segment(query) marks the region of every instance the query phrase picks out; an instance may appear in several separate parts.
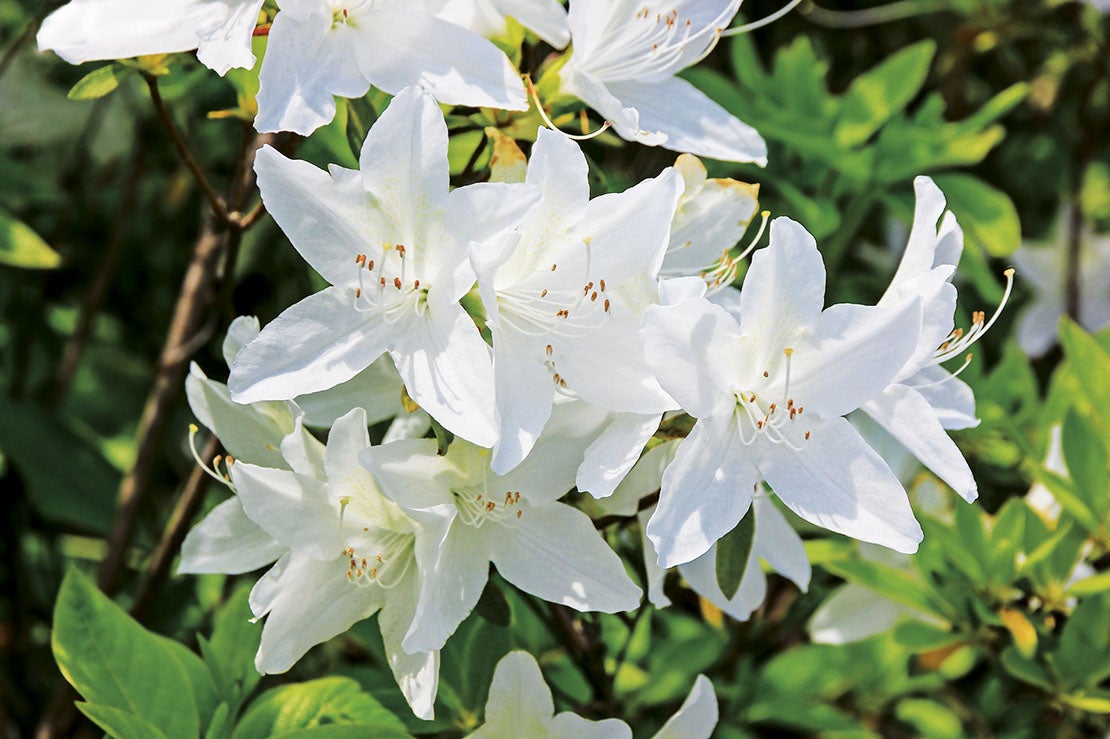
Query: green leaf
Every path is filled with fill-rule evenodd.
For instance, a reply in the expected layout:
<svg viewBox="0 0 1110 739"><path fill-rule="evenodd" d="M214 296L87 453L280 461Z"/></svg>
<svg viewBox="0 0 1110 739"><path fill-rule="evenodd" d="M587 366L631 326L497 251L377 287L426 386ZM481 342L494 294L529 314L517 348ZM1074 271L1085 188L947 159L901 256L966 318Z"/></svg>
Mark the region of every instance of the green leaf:
<svg viewBox="0 0 1110 739"><path fill-rule="evenodd" d="M94 723L104 730L108 736L118 739L166 739L166 734L140 716L106 705L84 702L76 702L76 707Z"/></svg>
<svg viewBox="0 0 1110 739"><path fill-rule="evenodd" d="M907 572L876 562L857 558L824 562L821 566L828 571L849 581L865 586L894 601L926 613L944 618L944 614L939 612L927 595L921 581Z"/></svg>
<svg viewBox="0 0 1110 739"><path fill-rule="evenodd" d="M124 79L135 72L134 68L124 66L113 63L100 67L81 78L67 93L67 97L72 100L92 100L102 98L115 90Z"/></svg>
<svg viewBox="0 0 1110 739"><path fill-rule="evenodd" d="M1110 692L1104 691L1098 691L1093 694L1083 693L1065 695L1061 696L1061 700L1070 705L1083 711L1093 713L1110 714Z"/></svg>
<svg viewBox="0 0 1110 739"><path fill-rule="evenodd" d="M192 685L187 671L159 637L145 629L96 588L92 581L72 568L62 582L55 609L52 643L55 658L63 675L85 699L91 703L143 718L170 739L184 738L195 739L200 731ZM118 718L118 714L100 711L102 716Z"/></svg>
<svg viewBox="0 0 1110 739"><path fill-rule="evenodd" d="M1065 685L1071 687L1083 686L1092 688L1110 673L1110 660L1105 659L1110 650L1110 596L1103 595L1082 601L1069 618L1062 631L1058 647L1053 656L1053 662Z"/></svg>
<svg viewBox="0 0 1110 739"><path fill-rule="evenodd" d="M950 208L956 215L965 232L976 240L992 257L1006 257L1013 253L1021 244L1021 227L1016 208L1008 195L977 178L967 174L943 174L934 176L936 183L945 194Z"/></svg>
<svg viewBox="0 0 1110 739"><path fill-rule="evenodd" d="M25 269L53 269L61 265L61 257L39 235L26 225L0 210L0 264Z"/></svg>
<svg viewBox="0 0 1110 739"><path fill-rule="evenodd" d="M895 712L897 719L913 726L918 735L943 739L949 737L956 739L964 736L963 726L957 714L941 703L931 700L908 698L898 702Z"/></svg>
<svg viewBox="0 0 1110 739"><path fill-rule="evenodd" d="M212 638L200 640L201 652L213 676L218 693L222 700L236 706L257 684L261 676L254 667L254 659L260 643L261 629L259 625L250 621L252 615L248 600L251 587L249 583L243 583L214 614Z"/></svg>
<svg viewBox="0 0 1110 739"><path fill-rule="evenodd" d="M841 147L848 148L863 143L894 115L903 110L919 92L925 81L936 50L936 44L931 40L925 40L896 53L853 80L842 99L841 115L834 131L836 143Z"/></svg>
<svg viewBox="0 0 1110 739"><path fill-rule="evenodd" d="M1074 596L1084 598L1110 592L1110 571L1106 571L1078 580L1068 587L1068 594Z"/></svg>
<svg viewBox="0 0 1110 739"><path fill-rule="evenodd" d="M27 403L0 400L0 448L19 470L27 485L32 504L38 513L48 520L96 533L107 532L112 520L120 474L93 446L73 433L47 413ZM58 450L65 450L65 464L58 464Z"/></svg>
<svg viewBox="0 0 1110 739"><path fill-rule="evenodd" d="M1106 382L1110 374L1110 354L1101 347L1096 339L1082 329L1071 318L1063 317L1059 325L1059 335L1070 366L1088 395L1092 407L1099 415L1093 419L1105 432L1110 428L1110 382Z"/></svg>
<svg viewBox="0 0 1110 739"><path fill-rule="evenodd" d="M197 716L201 725L206 725L210 722L219 702L212 674L202 659L182 644L166 637L154 634L156 638L185 671L191 684Z"/></svg>
<svg viewBox="0 0 1110 739"><path fill-rule="evenodd" d="M1075 491L1086 503L1099 520L1105 520L1110 506L1110 470L1110 466L1105 443L1098 431L1085 418L1070 410L1062 428L1062 447L1069 476L1073 483Z"/></svg>
<svg viewBox="0 0 1110 739"><path fill-rule="evenodd" d="M511 622L512 614L509 604L503 592L495 581L489 581L486 586L474 610L485 620L496 626L509 627Z"/></svg>
<svg viewBox="0 0 1110 739"><path fill-rule="evenodd" d="M375 726L375 736L408 736L403 724L371 695L363 691L357 682L347 677L328 677L297 684L281 686L267 691L251 704L232 736L233 739L260 739L280 736L328 724Z"/></svg>
<svg viewBox="0 0 1110 739"><path fill-rule="evenodd" d="M1033 659L1025 657L1013 645L1005 649L1001 655L1001 663L1006 672L1018 679L1037 686L1047 691L1053 691L1051 678L1041 665Z"/></svg>
<svg viewBox="0 0 1110 739"><path fill-rule="evenodd" d="M726 599L731 600L739 589L741 581L751 555L755 531L755 515L750 509L733 530L720 539L717 544L715 565L717 583Z"/></svg>

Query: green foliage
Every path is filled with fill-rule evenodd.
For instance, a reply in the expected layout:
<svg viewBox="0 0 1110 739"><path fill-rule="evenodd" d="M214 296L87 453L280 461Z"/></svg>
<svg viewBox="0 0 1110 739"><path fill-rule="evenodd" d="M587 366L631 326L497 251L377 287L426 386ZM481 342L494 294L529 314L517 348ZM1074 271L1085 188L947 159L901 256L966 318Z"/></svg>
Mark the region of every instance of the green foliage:
<svg viewBox="0 0 1110 739"><path fill-rule="evenodd" d="M739 589L744 572L751 555L755 532L755 516L750 511L732 531L721 538L717 545L715 567L717 582L726 598L731 600Z"/></svg>
<svg viewBox="0 0 1110 739"><path fill-rule="evenodd" d="M98 68L82 78L69 90L67 97L72 100L94 100L104 97L117 89L122 81L136 70L132 67L113 63Z"/></svg>
<svg viewBox="0 0 1110 739"><path fill-rule="evenodd" d="M25 269L55 269L61 264L61 256L48 245L38 234L25 224L15 219L0 209L0 265Z"/></svg>
<svg viewBox="0 0 1110 739"><path fill-rule="evenodd" d="M252 704L232 734L232 739L265 739L269 737L350 737L371 735L385 738L409 736L403 724L372 697L361 689L357 682L347 678L334 677L319 679L299 684L278 687L264 693Z"/></svg>

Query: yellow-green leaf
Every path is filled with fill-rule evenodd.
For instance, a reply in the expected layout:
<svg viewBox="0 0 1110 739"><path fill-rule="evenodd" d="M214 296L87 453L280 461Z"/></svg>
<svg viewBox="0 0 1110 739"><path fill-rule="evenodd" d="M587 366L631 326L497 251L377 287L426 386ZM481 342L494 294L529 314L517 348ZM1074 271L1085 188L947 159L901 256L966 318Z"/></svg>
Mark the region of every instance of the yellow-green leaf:
<svg viewBox="0 0 1110 739"><path fill-rule="evenodd" d="M101 67L82 77L68 92L67 97L72 100L92 100L101 98L114 91L127 76L133 73L135 69L112 63Z"/></svg>
<svg viewBox="0 0 1110 739"><path fill-rule="evenodd" d="M0 211L0 264L27 269L52 269L61 265L61 257L38 234L25 224Z"/></svg>

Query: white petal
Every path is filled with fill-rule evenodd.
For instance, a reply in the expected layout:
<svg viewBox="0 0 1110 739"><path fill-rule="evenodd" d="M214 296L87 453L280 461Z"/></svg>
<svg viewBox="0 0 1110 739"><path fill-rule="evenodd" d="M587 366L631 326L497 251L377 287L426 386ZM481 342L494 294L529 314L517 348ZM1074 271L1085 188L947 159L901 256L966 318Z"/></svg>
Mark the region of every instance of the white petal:
<svg viewBox="0 0 1110 739"><path fill-rule="evenodd" d="M646 271L651 278L657 275L669 242L671 220L682 190L682 178L675 169L669 168L655 178L646 180L623 192L602 195L588 202L585 217L579 227L583 239L589 239L591 273L604 279L611 285L619 285L634 275Z"/></svg>
<svg viewBox="0 0 1110 739"><path fill-rule="evenodd" d="M874 591L859 585L849 583L834 592L824 600L809 621L808 630L812 641L822 644L843 644L867 638L890 630L900 621L917 614L914 610L883 597Z"/></svg>
<svg viewBox="0 0 1110 739"><path fill-rule="evenodd" d="M656 446L644 453L628 474L621 482L612 496L599 501L600 508L609 514L627 516L635 514L639 508L640 500L660 491L662 478L666 469L673 459L682 440L678 439L671 439Z"/></svg>
<svg viewBox="0 0 1110 739"><path fill-rule="evenodd" d="M1016 338L1022 349L1031 357L1036 358L1043 355L1056 344L1059 319L1064 313L1062 292L1057 295L1043 295L1025 310L1020 318Z"/></svg>
<svg viewBox="0 0 1110 739"><path fill-rule="evenodd" d="M790 394L803 404L806 410L827 418L846 415L882 391L901 371L917 346L921 321L921 302L913 298L894 307L836 304L821 314L811 337L794 348Z"/></svg>
<svg viewBox="0 0 1110 739"><path fill-rule="evenodd" d="M640 454L657 429L662 418L662 414L639 414L623 413L614 415L597 438L587 449L576 474L576 487L583 492L588 492L596 498L610 497L640 457Z"/></svg>
<svg viewBox="0 0 1110 739"><path fill-rule="evenodd" d="M622 138L650 146L665 144L667 140L666 134L656 131L644 130L640 123L640 118L636 108L625 104L613 94L602 80L578 68L573 55L560 72L563 91L578 97L604 117Z"/></svg>
<svg viewBox="0 0 1110 739"><path fill-rule="evenodd" d="M438 455L436 441L431 439L411 439L396 441L364 449L359 454L359 463L372 473L385 495L405 509L428 509L442 505L453 506L453 497L448 485L448 463Z"/></svg>
<svg viewBox="0 0 1110 739"><path fill-rule="evenodd" d="M905 490L886 464L866 443L844 418L810 420L811 437L800 451L794 451L784 444L770 445L759 469L785 505L810 523L864 541L879 544L904 553L914 553L923 535L910 507Z"/></svg>
<svg viewBox="0 0 1110 739"><path fill-rule="evenodd" d="M233 458L261 465L284 468L288 466L280 451L281 440L294 428L294 410L289 402L268 402L244 405L233 402L226 386L205 377L194 363L186 380L186 394L190 406L199 421L219 438L224 448Z"/></svg>
<svg viewBox="0 0 1110 739"><path fill-rule="evenodd" d="M440 657L439 650L408 655L401 647L401 641L415 613L417 594L417 577L409 576L391 590L379 616L379 625L391 670L398 685L417 718L428 720L434 719L434 704L438 688Z"/></svg>
<svg viewBox="0 0 1110 739"><path fill-rule="evenodd" d="M446 314L428 310L424 317L410 320L395 337L390 352L412 398L437 421L457 435L482 446L491 447L497 440L497 429L494 416L494 393L493 368L489 350L472 320L459 305L453 305Z"/></svg>
<svg viewBox="0 0 1110 739"><path fill-rule="evenodd" d="M725 161L753 162L763 167L767 161L767 147L759 133L752 127L742 122L690 83L676 76L665 80L646 82L627 80L606 82L607 89L624 106L635 108L639 115L638 124L641 130L666 135L666 140L661 145L673 151L686 152ZM614 121L614 127L624 137L625 131Z"/></svg>
<svg viewBox="0 0 1110 739"><path fill-rule="evenodd" d="M394 441L423 439L432 428L432 419L427 413L418 409L410 413L403 413L397 416L391 423L382 438L382 443L386 444Z"/></svg>
<svg viewBox="0 0 1110 739"><path fill-rule="evenodd" d="M492 488L508 491L524 491L532 505L546 504L559 499L574 486L576 469L582 461L587 449L600 435L611 415L604 411L577 400L565 400L554 405L548 421L532 450L520 465L504 475L489 480Z"/></svg>
<svg viewBox="0 0 1110 739"><path fill-rule="evenodd" d="M303 416L298 416L293 431L282 440L281 447L281 453L291 469L297 473L323 482L327 479L324 464L324 446L304 427Z"/></svg>
<svg viewBox="0 0 1110 739"><path fill-rule="evenodd" d="M733 529L749 508L755 488L761 479L753 454L755 448L744 445L730 413L724 417L714 416L699 420L688 437L680 445L673 461L663 476L659 504L646 530L660 555L660 566L669 567L690 561L703 554L721 537Z"/></svg>
<svg viewBox="0 0 1110 739"><path fill-rule="evenodd" d="M919 176L914 179L915 197L915 209L913 223L907 245L888 292L924 273L930 272L937 263L937 227L946 205L945 196L930 177Z"/></svg>
<svg viewBox="0 0 1110 739"><path fill-rule="evenodd" d="M94 60L120 59L150 54L181 52L204 46L201 61L222 75L232 66L251 67L254 58L250 51L250 32L257 17L262 0L165 0L157 5L137 0L74 0L46 17L36 37L40 50L53 50L72 65Z"/></svg>
<svg viewBox="0 0 1110 739"><path fill-rule="evenodd" d="M366 412L368 424L373 424L404 413L401 398L403 383L389 355L383 355L349 380L326 390L296 397L296 402L305 414L305 424L316 427L329 427L340 417L353 408L361 408Z"/></svg>
<svg viewBox="0 0 1110 739"><path fill-rule="evenodd" d="M232 478L247 516L281 544L314 559L334 563L343 548L339 519L339 508L330 503L325 483L288 471L259 467L246 463L236 463L232 468ZM334 566L341 576L346 569L337 562Z"/></svg>
<svg viewBox="0 0 1110 739"><path fill-rule="evenodd" d="M969 385L940 366L929 366L918 372L905 383L923 396L927 401L943 427L948 430L958 430L977 426L981 422L976 416L976 406L974 392Z"/></svg>
<svg viewBox="0 0 1110 739"><path fill-rule="evenodd" d="M187 535L182 545L179 573L215 573L240 574L257 569L274 561L285 551L285 547L278 543L244 514L241 501L236 495L217 506L198 524Z"/></svg>
<svg viewBox="0 0 1110 739"><path fill-rule="evenodd" d="M476 605L487 583L490 559L485 549L484 532L455 520L438 550L434 564L429 570L422 566L419 602L413 619L402 642L402 648L408 653L424 652L442 647Z"/></svg>
<svg viewBox="0 0 1110 739"><path fill-rule="evenodd" d="M425 14L410 4L400 3L372 9L373 16L364 26L366 40L358 61L359 69L373 85L394 95L407 86L418 85L429 90L439 102L454 105L480 106L526 111L528 103L519 75L506 56L494 44L467 30Z"/></svg>
<svg viewBox="0 0 1110 739"><path fill-rule="evenodd" d="M740 240L758 209L758 187L730 179L711 179L705 181L696 194L684 193L674 217L669 245L663 265L663 273L673 275L694 275L712 266ZM696 160L690 155L682 155Z"/></svg>
<svg viewBox="0 0 1110 739"><path fill-rule="evenodd" d="M647 593L648 601L657 608L664 608L671 605L671 601L664 592L664 586L666 571L658 565L658 554L652 542L646 535L646 530L650 517L654 511L654 506L636 514L641 534L642 557L647 583Z"/></svg>
<svg viewBox="0 0 1110 739"><path fill-rule="evenodd" d="M470 739L514 739L521 736L543 737L548 735L548 727L554 713L554 705L551 692L544 680L538 664L532 655L523 651L513 651L504 656L498 663L494 673L485 708L485 723Z"/></svg>
<svg viewBox="0 0 1110 739"><path fill-rule="evenodd" d="M370 616L381 606L381 591L377 588L362 588L349 582L345 575L345 562L341 560L319 561L307 557L294 555L280 576L280 589L270 604L255 665L261 674L284 673L312 647L344 632L356 622Z"/></svg>
<svg viewBox="0 0 1110 739"><path fill-rule="evenodd" d="M254 67L255 57L252 51L252 35L265 0L222 0L228 7L228 15L219 23L199 29L199 44L196 56L200 62L223 77L230 68L241 68L250 69Z"/></svg>
<svg viewBox="0 0 1110 739"><path fill-rule="evenodd" d="M414 88L408 88L399 92L369 131L360 154L360 171L365 189L376 197L378 205L400 229L397 238L411 246L419 246L416 231L436 210L447 206L448 192L447 128L442 113L431 96L427 92ZM424 245L431 249L441 246Z"/></svg>
<svg viewBox="0 0 1110 739"><path fill-rule="evenodd" d="M680 708L654 736L654 739L709 739L718 721L718 705L712 682L705 675L698 675L693 688Z"/></svg>
<svg viewBox="0 0 1110 739"><path fill-rule="evenodd" d="M346 381L367 367L385 351L390 340L390 326L376 313L360 313L354 309L354 291L329 287L294 304L266 326L256 339L241 350L231 371L228 384L233 399L240 403L291 398L332 387Z"/></svg>
<svg viewBox="0 0 1110 739"><path fill-rule="evenodd" d="M372 477L367 469L360 464L359 457L361 451L370 447L370 440L365 413L361 408L355 408L335 422L329 433L324 462L326 477L333 500L337 493L342 495L367 487L373 488Z"/></svg>
<svg viewBox="0 0 1110 739"><path fill-rule="evenodd" d="M257 316L237 316L229 326L223 343L221 347L223 357L228 367L232 365L237 354L247 343L257 336L261 329Z"/></svg>
<svg viewBox="0 0 1110 739"><path fill-rule="evenodd" d="M557 714L552 721L552 737L574 737L574 739L631 739L632 735L631 729L625 722L614 718L597 721L589 720L569 711Z"/></svg>
<svg viewBox="0 0 1110 739"><path fill-rule="evenodd" d="M532 215L523 231L530 240L541 243L557 237L558 233L569 225L577 223L584 217L589 199L588 166L586 159L577 143L561 133L540 127L528 165L526 182L541 189L545 213ZM551 221L550 214L555 216L551 230L543 229Z"/></svg>
<svg viewBox="0 0 1110 739"><path fill-rule="evenodd" d="M669 306L651 306L645 311L640 331L646 356L663 388L692 416L703 418L730 407L735 403L732 391L733 382L729 372L744 373L743 367L750 365L752 352L751 340L743 337L736 321L722 309L702 299L693 299Z"/></svg>
<svg viewBox="0 0 1110 739"><path fill-rule="evenodd" d="M928 402L916 391L904 385L894 384L863 406L864 410L913 454L920 461L967 501L972 503L978 496L977 486L970 468L961 451L943 429Z"/></svg>
<svg viewBox="0 0 1110 739"><path fill-rule="evenodd" d="M504 578L522 590L545 600L566 605L581 611L598 611L608 613L633 610L640 604L641 591L627 575L620 557L605 543L587 515L560 502L541 507L530 507L522 497L521 516L497 527L501 530L487 540L492 560Z"/></svg>
<svg viewBox="0 0 1110 739"><path fill-rule="evenodd" d="M753 502L753 507L756 518L756 533L753 545L753 553L763 559L776 571L791 580L803 592L807 590L811 575L811 568L802 539L779 511L767 495L758 495Z"/></svg>
<svg viewBox="0 0 1110 739"><path fill-rule="evenodd" d="M780 216L771 222L770 246L755 252L741 290L740 325L744 335L760 337L761 350L755 358L757 368L768 369L781 359L780 352L796 340L801 330L814 327L823 308L825 285L825 268L813 238L799 223Z"/></svg>
<svg viewBox="0 0 1110 739"><path fill-rule="evenodd" d="M380 239L385 227L373 207L373 202L352 171L335 168L333 176L307 162L287 158L268 145L258 151L255 161L259 190L267 209L300 254L320 275L335 286L357 288L359 269L355 257L366 251L367 244Z"/></svg>
<svg viewBox="0 0 1110 739"><path fill-rule="evenodd" d="M555 389L553 385L551 372L543 362L543 351L537 344L534 337L523 336L512 330L493 330L493 354L499 439L493 450L492 469L501 475L515 468L532 450L550 416Z"/></svg>
<svg viewBox="0 0 1110 739"><path fill-rule="evenodd" d="M659 302L663 305L675 305L686 300L705 297L707 290L707 284L701 277L693 276L677 277L661 280L659 284Z"/></svg>
<svg viewBox="0 0 1110 739"><path fill-rule="evenodd" d="M355 64L357 46L365 42L354 28L332 27L331 10L321 5L312 15L301 21L285 7L275 18L268 34L267 52L264 56L259 75L260 85L257 96L258 112L254 126L261 132L291 131L306 136L333 119L336 111L335 96L354 98L363 97L370 86Z"/></svg>

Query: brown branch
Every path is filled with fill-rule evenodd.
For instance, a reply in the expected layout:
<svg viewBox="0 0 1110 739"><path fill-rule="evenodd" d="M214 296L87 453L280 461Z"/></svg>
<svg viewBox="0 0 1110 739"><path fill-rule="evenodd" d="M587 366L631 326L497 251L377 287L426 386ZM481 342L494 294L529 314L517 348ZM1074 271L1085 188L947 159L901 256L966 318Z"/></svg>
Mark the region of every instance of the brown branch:
<svg viewBox="0 0 1110 739"><path fill-rule="evenodd" d="M137 429L138 446L135 464L122 480L119 490L116 515L108 541L108 552L100 567L98 581L100 588L109 595L116 593L136 523L141 499L146 490L157 459L165 424L184 378L187 355L179 349L190 342L204 322L204 311L212 296L215 268L224 238L210 217L206 218L200 235L193 248L193 254L182 283L167 336L157 368L154 385L147 399Z"/></svg>
<svg viewBox="0 0 1110 739"><path fill-rule="evenodd" d="M605 667L605 647L594 631L569 607L549 602L548 607L552 617L552 623L560 634L562 642L576 655L583 666L585 674L602 706L602 713L609 715L613 706L613 681Z"/></svg>
<svg viewBox="0 0 1110 739"><path fill-rule="evenodd" d="M197 464L191 472L166 525L161 538L148 564L143 582L130 610L133 617L139 620L151 604L168 576L171 565L200 507L211 477ZM212 459L220 450L219 440L212 436L201 452L201 459L205 461Z"/></svg>
<svg viewBox="0 0 1110 739"><path fill-rule="evenodd" d="M192 174L207 200L220 225L227 224L229 220L228 210L223 200L216 192L208 181L178 130L160 93L157 76L144 72L142 75L149 89L151 97L161 122L186 166Z"/></svg>
<svg viewBox="0 0 1110 739"><path fill-rule="evenodd" d="M1081 263L1081 255L1084 217L1080 194L1078 188L1073 195L1069 210L1067 229L1067 247L1065 267L1065 313L1074 320L1078 321L1081 302L1081 283L1080 279Z"/></svg>

